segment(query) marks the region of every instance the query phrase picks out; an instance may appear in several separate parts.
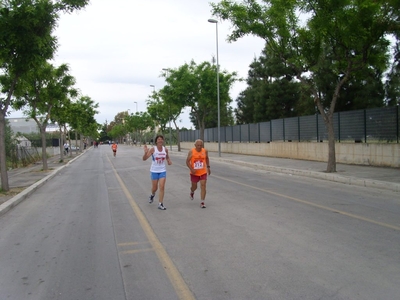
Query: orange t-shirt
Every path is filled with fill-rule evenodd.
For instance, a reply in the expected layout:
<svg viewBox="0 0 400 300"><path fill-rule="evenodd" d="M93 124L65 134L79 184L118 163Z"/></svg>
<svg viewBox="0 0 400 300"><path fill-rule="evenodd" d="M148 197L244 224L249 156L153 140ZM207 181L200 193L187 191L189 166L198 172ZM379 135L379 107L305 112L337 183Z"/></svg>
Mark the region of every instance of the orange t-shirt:
<svg viewBox="0 0 400 300"><path fill-rule="evenodd" d="M190 151L192 151L191 162L190 162L192 167L195 169L195 174L191 173L194 175L199 176L206 174L207 174L206 155L206 151L203 147L199 153L196 149L197 148L194 148Z"/></svg>
<svg viewBox="0 0 400 300"><path fill-rule="evenodd" d="M116 151L117 149L117 144L112 144L112 146L111 146L113 151Z"/></svg>

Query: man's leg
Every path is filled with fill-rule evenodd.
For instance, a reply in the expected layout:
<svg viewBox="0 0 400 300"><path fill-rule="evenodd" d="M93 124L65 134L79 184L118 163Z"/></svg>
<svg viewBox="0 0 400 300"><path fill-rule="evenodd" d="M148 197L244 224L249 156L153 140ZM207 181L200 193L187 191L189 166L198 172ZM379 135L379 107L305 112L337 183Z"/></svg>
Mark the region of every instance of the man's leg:
<svg viewBox="0 0 400 300"><path fill-rule="evenodd" d="M206 190L206 180L200 180L201 194L201 205L200 203L201 208L206 208L205 204Z"/></svg>
<svg viewBox="0 0 400 300"><path fill-rule="evenodd" d="M201 201L204 201L206 196L206 180L200 180L201 192Z"/></svg>
<svg viewBox="0 0 400 300"><path fill-rule="evenodd" d="M197 182L191 181L190 194L190 200L193 200L195 190L197 189Z"/></svg>

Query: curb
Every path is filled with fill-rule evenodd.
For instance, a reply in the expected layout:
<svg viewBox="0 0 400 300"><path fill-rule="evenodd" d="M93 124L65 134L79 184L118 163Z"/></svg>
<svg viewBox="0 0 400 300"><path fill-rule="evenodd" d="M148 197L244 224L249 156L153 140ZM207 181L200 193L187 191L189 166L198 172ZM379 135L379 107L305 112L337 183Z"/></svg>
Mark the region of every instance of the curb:
<svg viewBox="0 0 400 300"><path fill-rule="evenodd" d="M25 189L20 193L15 196L4 203L0 205L0 216L4 215L7 212L19 204L26 199L35 191L56 175L59 171L66 167L80 157L83 153L82 153L66 163L65 165L61 166L56 169L51 173L45 177Z"/></svg>

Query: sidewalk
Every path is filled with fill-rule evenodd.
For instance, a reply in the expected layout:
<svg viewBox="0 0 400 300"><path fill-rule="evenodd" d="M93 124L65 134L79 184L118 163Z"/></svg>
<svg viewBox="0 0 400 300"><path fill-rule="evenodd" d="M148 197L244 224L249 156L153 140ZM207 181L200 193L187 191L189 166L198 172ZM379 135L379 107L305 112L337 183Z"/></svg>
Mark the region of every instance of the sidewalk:
<svg viewBox="0 0 400 300"><path fill-rule="evenodd" d="M47 181L57 174L57 172L83 154L81 153L72 152L72 156L64 157L64 161L61 163L59 155L48 158L47 162L48 164L48 170L43 172L43 165L41 160L29 166L15 169L8 171L8 176L10 191L7 195L0 193L0 216L25 199L39 187L43 185Z"/></svg>
<svg viewBox="0 0 400 300"><path fill-rule="evenodd" d="M391 168L338 164L336 165L337 173L325 173L327 163L321 162L267 157L224 153L219 157L217 152L209 152L211 166L214 161L218 161L230 164L246 166L255 169L271 172L283 173L320 179L351 185L370 187L400 192L400 168ZM58 171L79 157L81 153L74 153L74 155L65 159L63 163L59 163L59 155L48 159L49 172L42 171L42 163L39 162L34 165L24 168L15 169L8 172L9 178L9 183L11 188L19 188L20 192L16 195L11 195L5 196L0 193L0 216L7 211L22 201L47 181L57 174ZM172 147L171 155L178 155L186 157L189 149L184 149L180 152L177 151L177 146Z"/></svg>

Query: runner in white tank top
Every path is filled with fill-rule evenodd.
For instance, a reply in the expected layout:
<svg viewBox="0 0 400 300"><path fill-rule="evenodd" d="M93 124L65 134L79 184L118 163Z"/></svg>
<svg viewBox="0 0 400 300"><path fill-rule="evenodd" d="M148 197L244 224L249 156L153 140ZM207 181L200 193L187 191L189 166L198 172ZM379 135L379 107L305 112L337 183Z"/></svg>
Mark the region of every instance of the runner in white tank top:
<svg viewBox="0 0 400 300"><path fill-rule="evenodd" d="M150 172L157 173L167 172L166 171L166 163L165 165L167 155L164 146L162 146L162 150L160 152L157 148L157 146L154 146L154 151L152 155L151 154L152 159L152 163L150 168Z"/></svg>
<svg viewBox="0 0 400 300"><path fill-rule="evenodd" d="M163 210L167 210L163 203L164 194L166 179L166 167L165 162L167 161L168 165L171 165L172 163L169 157L168 149L163 146L164 140L163 135L159 135L155 138L156 146L149 148L144 144L144 152L143 159L144 161L151 157L152 157L152 163L150 169L150 175L152 183L151 191L151 195L149 197L149 203L152 203L156 192L159 187L159 202L158 209Z"/></svg>

